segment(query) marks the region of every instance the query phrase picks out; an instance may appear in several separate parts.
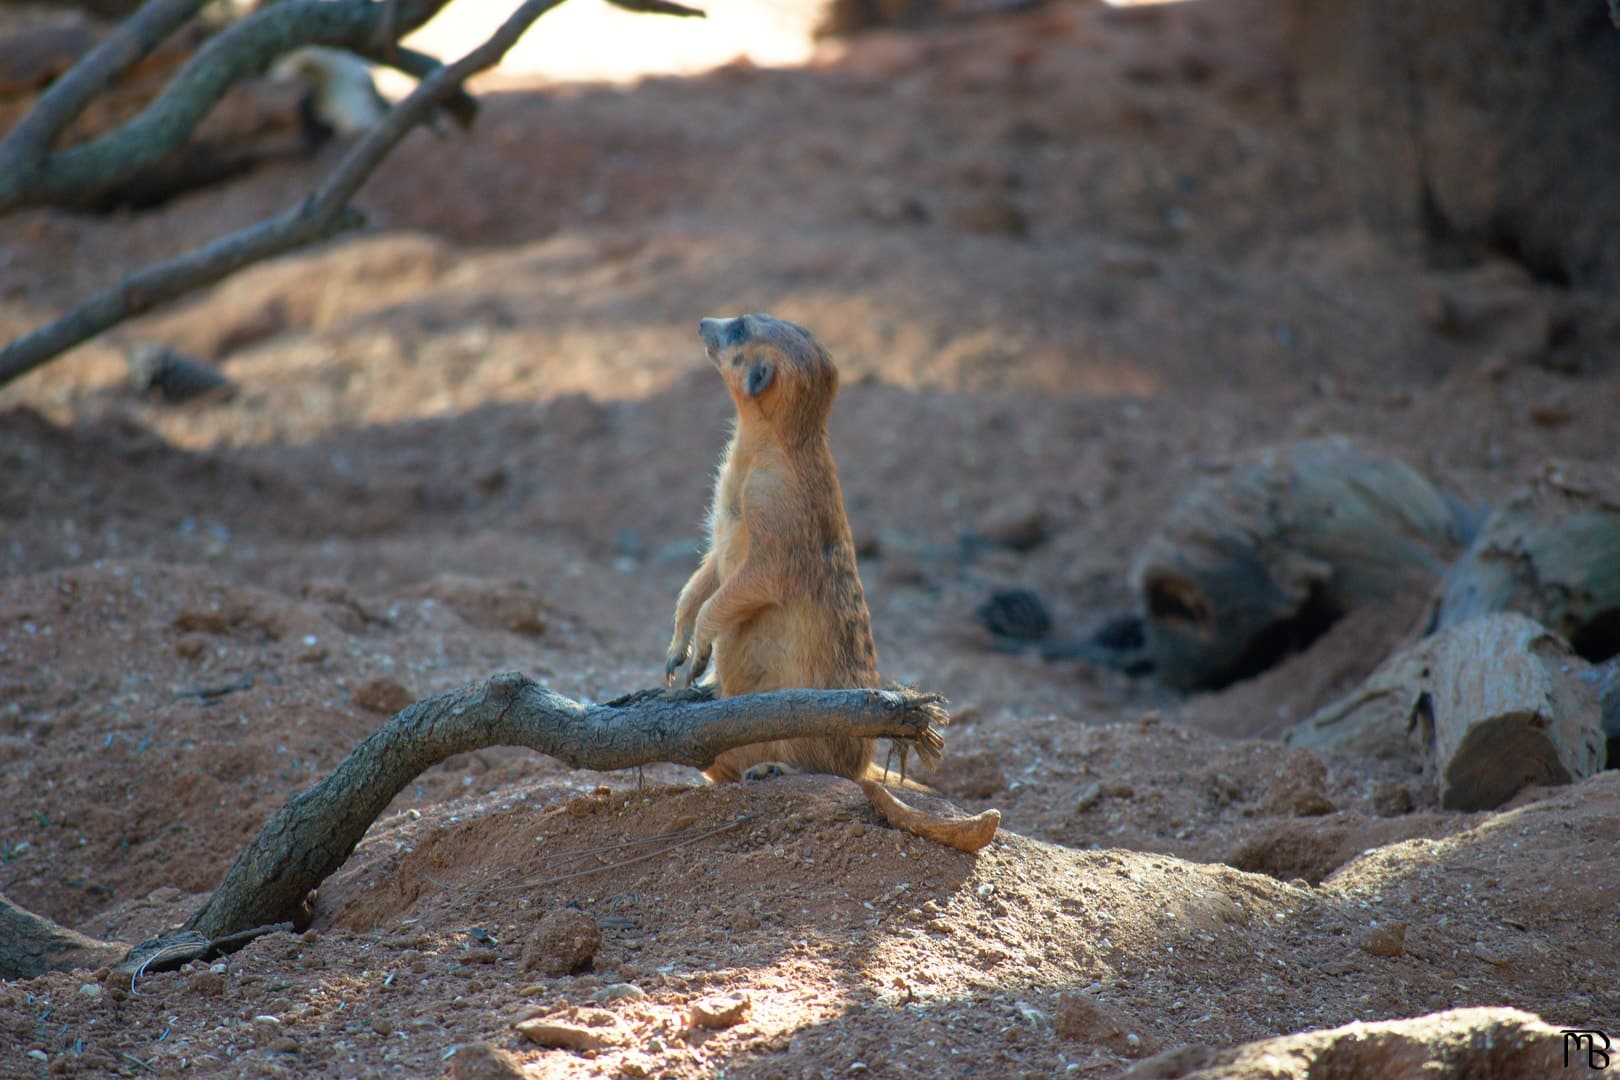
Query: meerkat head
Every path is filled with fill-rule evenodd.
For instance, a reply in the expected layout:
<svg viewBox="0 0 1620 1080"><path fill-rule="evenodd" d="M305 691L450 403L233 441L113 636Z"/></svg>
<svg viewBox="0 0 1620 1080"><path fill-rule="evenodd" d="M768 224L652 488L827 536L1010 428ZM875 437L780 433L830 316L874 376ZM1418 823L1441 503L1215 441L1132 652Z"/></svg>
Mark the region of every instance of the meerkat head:
<svg viewBox="0 0 1620 1080"><path fill-rule="evenodd" d="M804 327L764 314L753 313L733 318L704 318L699 323L707 355L725 381L742 418L757 414L773 424L794 426L807 431L822 429L838 388L838 372L827 352Z"/></svg>

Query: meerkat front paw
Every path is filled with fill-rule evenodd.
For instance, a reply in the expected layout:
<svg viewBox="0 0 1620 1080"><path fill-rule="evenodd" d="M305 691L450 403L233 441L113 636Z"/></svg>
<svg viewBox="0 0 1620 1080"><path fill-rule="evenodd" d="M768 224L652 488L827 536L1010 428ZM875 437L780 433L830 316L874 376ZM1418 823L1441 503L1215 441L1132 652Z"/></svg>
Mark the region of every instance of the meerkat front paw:
<svg viewBox="0 0 1620 1080"><path fill-rule="evenodd" d="M691 652L691 635L689 631L683 634L678 633L670 645L667 654L665 674L666 685L673 685L678 670L687 660Z"/></svg>
<svg viewBox="0 0 1620 1080"><path fill-rule="evenodd" d="M766 780L784 776L802 773L802 769L788 763L779 761L768 761L758 763L743 771L741 775L742 779L746 781Z"/></svg>
<svg viewBox="0 0 1620 1080"><path fill-rule="evenodd" d="M700 642L694 644L691 649L691 664L685 676L685 686L690 687L700 679L708 668L712 654L712 642Z"/></svg>

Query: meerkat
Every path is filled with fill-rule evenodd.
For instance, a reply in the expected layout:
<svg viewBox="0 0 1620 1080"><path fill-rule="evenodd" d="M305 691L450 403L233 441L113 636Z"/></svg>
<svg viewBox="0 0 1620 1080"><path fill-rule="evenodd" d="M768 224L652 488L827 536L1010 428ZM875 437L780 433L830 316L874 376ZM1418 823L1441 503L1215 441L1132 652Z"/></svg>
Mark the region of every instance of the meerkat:
<svg viewBox="0 0 1620 1080"><path fill-rule="evenodd" d="M722 456L708 520L708 545L701 564L678 596L665 680L673 683L684 665L687 686L711 671L717 694L723 697L793 688L830 689L882 687L870 619L826 426L838 387L838 372L828 352L801 326L760 313L700 320L700 333L708 356L725 382L736 408L735 430ZM873 774L873 741L844 735L760 743L726 751L704 773L714 783L797 772L830 773L861 781Z"/></svg>

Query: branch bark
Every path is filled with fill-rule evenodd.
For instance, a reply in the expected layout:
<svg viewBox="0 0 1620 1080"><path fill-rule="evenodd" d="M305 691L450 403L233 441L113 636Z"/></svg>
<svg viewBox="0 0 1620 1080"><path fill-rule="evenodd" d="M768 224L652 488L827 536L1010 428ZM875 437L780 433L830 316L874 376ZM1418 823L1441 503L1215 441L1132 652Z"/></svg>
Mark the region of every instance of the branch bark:
<svg viewBox="0 0 1620 1080"><path fill-rule="evenodd" d="M0 213L35 205L76 203L152 166L183 145L219 99L239 80L265 69L277 56L307 44L362 49L374 44L384 11L395 6L360 0L295 0L261 9L212 38L181 69L148 106L122 126L83 145L50 151L49 141L121 72L202 6L195 0L154 0L107 40L124 43L116 48L98 47L63 77L0 146ZM436 13L448 0L407 0L400 2L396 33L408 33Z"/></svg>
<svg viewBox="0 0 1620 1080"><path fill-rule="evenodd" d="M178 963L200 955L226 938L287 920L303 921L306 896L341 865L378 815L420 772L455 754L498 745L526 746L578 768L617 770L661 761L705 768L724 750L765 741L831 734L899 740L932 759L944 744L937 727L949 722L938 695L888 690L795 690L714 700L703 693L646 691L600 705L583 705L542 687L522 675L509 673L410 705L367 738L326 779L287 801L239 856L211 896L179 931L139 944L124 958L121 968L134 973L157 958Z"/></svg>
<svg viewBox="0 0 1620 1080"><path fill-rule="evenodd" d="M58 355L121 322L248 265L324 239L361 223L363 218L346 204L404 135L459 91L466 79L497 64L533 22L563 0L526 0L487 41L454 63L434 70L372 130L351 147L327 180L301 204L267 220L218 239L194 251L142 269L45 326L7 345L0 353L0 387ZM246 27L257 18L304 13L311 7L339 12L354 5L316 0L290 0L262 11L237 26ZM444 0L405 0L399 24L407 29ZM140 117L105 138L120 138ZM0 170L4 170L4 144L0 142Z"/></svg>
<svg viewBox="0 0 1620 1080"><path fill-rule="evenodd" d="M42 94L34 106L0 144L0 175L7 179L0 189L28 184L38 163L45 158L54 139L114 80L127 71L206 5L208 0L152 0L114 30Z"/></svg>
<svg viewBox="0 0 1620 1080"><path fill-rule="evenodd" d="M99 941L60 926L51 921L19 907L0 894L0 979L31 978L47 972L99 967L116 963L126 953L126 946L120 943Z"/></svg>

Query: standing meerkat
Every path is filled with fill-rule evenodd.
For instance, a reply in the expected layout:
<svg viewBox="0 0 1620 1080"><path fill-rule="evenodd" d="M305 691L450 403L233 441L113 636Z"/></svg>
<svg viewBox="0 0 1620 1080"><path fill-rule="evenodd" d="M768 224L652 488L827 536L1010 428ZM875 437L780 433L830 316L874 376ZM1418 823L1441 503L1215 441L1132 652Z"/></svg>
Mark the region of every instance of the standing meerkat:
<svg viewBox="0 0 1620 1080"><path fill-rule="evenodd" d="M729 319L703 318L699 333L735 404L735 429L721 459L708 521L709 544L701 563L679 595L666 665L666 681L675 682L683 665L688 686L712 669L718 697L791 689L881 688L871 627L826 422L838 388L838 372L825 349L803 327L759 313ZM723 752L704 774L715 783L795 772L830 773L861 781L873 773L874 742L848 735L763 742Z"/></svg>

